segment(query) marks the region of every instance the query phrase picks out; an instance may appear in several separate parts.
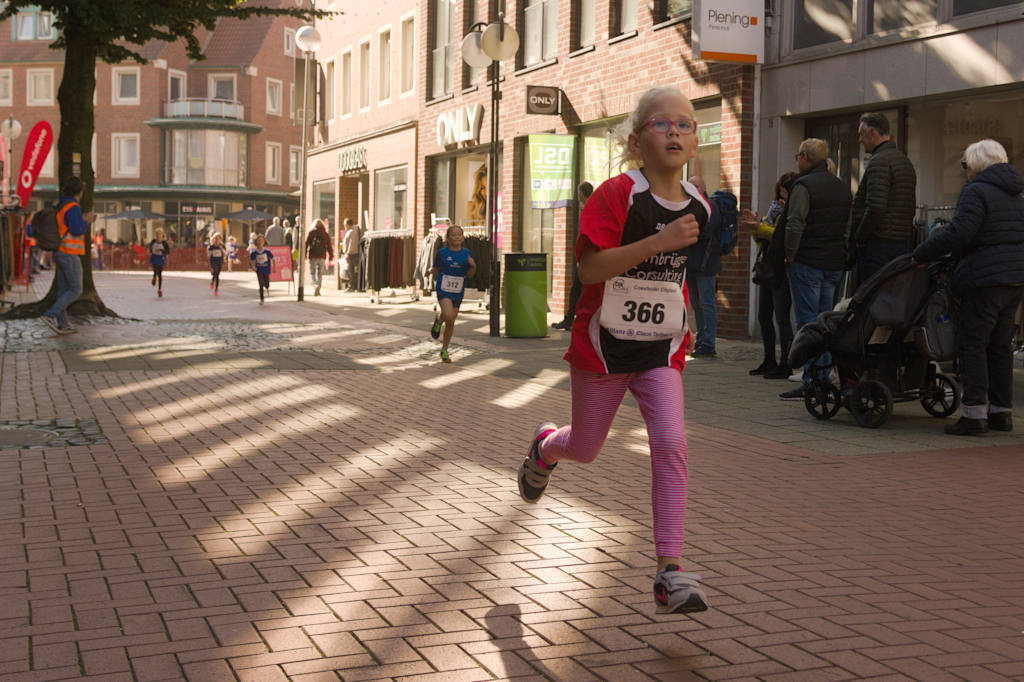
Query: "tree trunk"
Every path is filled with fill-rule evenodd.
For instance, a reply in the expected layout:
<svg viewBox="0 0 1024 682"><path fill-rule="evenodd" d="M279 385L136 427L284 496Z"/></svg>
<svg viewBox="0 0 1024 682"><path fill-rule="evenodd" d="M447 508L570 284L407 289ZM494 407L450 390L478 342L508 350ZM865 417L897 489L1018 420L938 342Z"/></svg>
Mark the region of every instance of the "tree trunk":
<svg viewBox="0 0 1024 682"><path fill-rule="evenodd" d="M65 54L63 76L58 92L58 100L61 118L57 144L58 158L58 189L71 175L77 175L84 182L84 190L80 203L83 214L93 210L95 175L91 156L94 127L94 113L95 73L97 58L96 37L79 25L65 28ZM81 258L83 274L83 293L67 310L69 314L80 316L107 316L118 317L116 313L105 306L100 297L94 283L91 258L92 226L89 225L85 234L86 252ZM14 307L4 317L11 319L37 317L53 304L57 297L56 276L49 291L42 300Z"/></svg>

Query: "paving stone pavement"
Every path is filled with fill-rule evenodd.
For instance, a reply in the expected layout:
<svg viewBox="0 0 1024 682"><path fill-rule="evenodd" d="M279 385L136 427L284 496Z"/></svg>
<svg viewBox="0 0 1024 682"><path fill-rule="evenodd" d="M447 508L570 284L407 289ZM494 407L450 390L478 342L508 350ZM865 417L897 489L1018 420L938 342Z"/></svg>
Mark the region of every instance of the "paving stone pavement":
<svg viewBox="0 0 1024 682"><path fill-rule="evenodd" d="M460 319L453 365L437 363L437 344L423 337L432 318L430 301L391 300L371 306L363 296L330 292L301 304L280 299L258 308L248 276L233 272L215 300L198 276L170 274L159 302L137 274L96 273L105 302L135 320L81 321L79 334L52 338L37 321L0 322L0 421L50 423L60 418L89 424L107 443L0 450L0 599L0 679L203 680L664 680L1023 679L1024 670L1024 436L1019 432L964 441L941 436L941 424L913 404L899 404L890 423L880 430L860 430L845 413L818 423L799 405L774 399L785 384L747 377L758 350L753 343L720 341L720 360L692 362L685 371L691 477L684 564L703 575L712 609L689 616L656 616L650 594L653 567L649 471L642 417L631 403L622 406L602 456L590 466L562 465L540 504L523 504L515 490L514 473L536 422L569 418L563 335L542 339L490 339L485 314L468 312Z"/></svg>

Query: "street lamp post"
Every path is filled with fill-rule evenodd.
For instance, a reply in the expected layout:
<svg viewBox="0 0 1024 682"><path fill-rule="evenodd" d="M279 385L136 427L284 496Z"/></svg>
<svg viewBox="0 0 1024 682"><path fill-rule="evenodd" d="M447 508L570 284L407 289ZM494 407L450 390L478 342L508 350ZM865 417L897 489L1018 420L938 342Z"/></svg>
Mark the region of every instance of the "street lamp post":
<svg viewBox="0 0 1024 682"><path fill-rule="evenodd" d="M304 72L301 144L300 197L299 215L296 227L297 237L296 244L298 248L298 273L297 300L301 303L304 299L305 230L305 226L307 219L306 213L305 186L307 166L307 134L309 110L310 104L309 100L310 82L309 73L311 56L321 47L321 37L315 27L308 25L300 28L296 33L295 40L296 44L304 53Z"/></svg>
<svg viewBox="0 0 1024 682"><path fill-rule="evenodd" d="M3 195L7 201L11 201L9 196L18 196L11 192L10 180L14 178L16 187L17 181L11 167L14 157L13 141L19 138L22 132L22 125L11 115L0 124L0 134L3 134L7 141L6 150L6 158L2 159L4 166L4 174L2 180L5 184L3 191ZM4 207L0 205L0 210Z"/></svg>
<svg viewBox="0 0 1024 682"><path fill-rule="evenodd" d="M491 247L491 276L489 298L490 337L500 336L500 264L498 258L498 230L495 213L498 189L500 185L497 173L499 134L499 104L501 97L499 86L500 73L500 62L514 57L519 45L519 37L515 29L504 23L504 14L499 11L497 21L489 25L479 22L472 26L462 42L462 58L469 66L477 68L491 67L491 104L487 207L486 218Z"/></svg>

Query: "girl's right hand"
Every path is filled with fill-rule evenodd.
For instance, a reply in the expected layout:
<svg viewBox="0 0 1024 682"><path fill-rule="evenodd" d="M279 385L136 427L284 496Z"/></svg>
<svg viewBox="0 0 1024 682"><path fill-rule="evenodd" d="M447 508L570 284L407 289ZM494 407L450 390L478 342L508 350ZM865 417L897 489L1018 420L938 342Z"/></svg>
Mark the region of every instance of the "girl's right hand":
<svg viewBox="0 0 1024 682"><path fill-rule="evenodd" d="M694 215L686 214L665 226L658 236L662 245L660 253L667 253L688 247L697 242L700 234L700 226Z"/></svg>

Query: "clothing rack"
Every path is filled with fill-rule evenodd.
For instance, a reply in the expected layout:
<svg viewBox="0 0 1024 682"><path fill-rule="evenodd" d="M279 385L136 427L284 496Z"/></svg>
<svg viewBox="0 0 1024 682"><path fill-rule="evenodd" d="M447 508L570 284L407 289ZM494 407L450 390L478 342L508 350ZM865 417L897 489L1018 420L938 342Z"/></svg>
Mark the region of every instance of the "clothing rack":
<svg viewBox="0 0 1024 682"><path fill-rule="evenodd" d="M419 300L419 292L413 284L413 270L415 259L414 231L409 229L367 231L363 234L360 244L361 250L365 255L366 266L363 270L366 278L366 289L370 291L370 302L374 304L383 303L385 298L396 298L403 287L408 289L404 294L409 295L412 302Z"/></svg>

